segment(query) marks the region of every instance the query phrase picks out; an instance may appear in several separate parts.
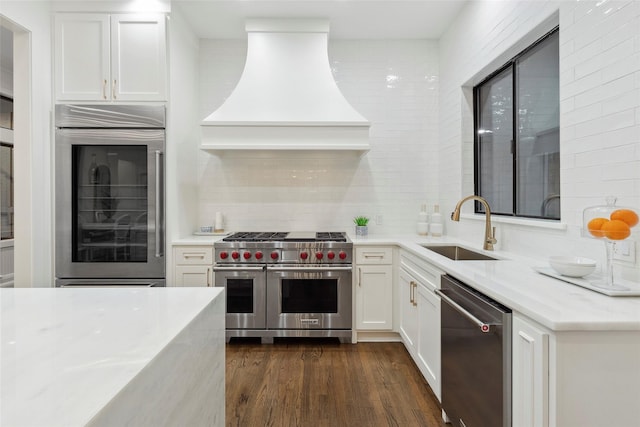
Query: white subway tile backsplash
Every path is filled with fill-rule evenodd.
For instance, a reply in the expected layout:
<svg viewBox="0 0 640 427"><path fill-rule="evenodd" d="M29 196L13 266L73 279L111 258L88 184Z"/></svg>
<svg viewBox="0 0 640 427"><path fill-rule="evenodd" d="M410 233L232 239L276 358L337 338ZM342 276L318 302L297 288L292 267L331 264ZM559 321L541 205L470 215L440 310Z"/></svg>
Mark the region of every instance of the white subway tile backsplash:
<svg viewBox="0 0 640 427"><path fill-rule="evenodd" d="M522 37L533 30L549 16L549 11L559 10L560 34L560 118L562 221L569 225L566 231L543 232L523 226L506 225L500 229L501 248L546 258L550 245L560 253L577 253L601 257L604 253L601 243L580 237L582 212L585 207L604 203L605 196L613 193L619 196L619 204L640 207L640 62L637 57L640 47L640 2L631 0L584 0L580 1L486 2L470 4L460 13L456 21L441 40L440 73L440 159L463 157L460 166L469 169L469 160L472 156L472 125L465 124L464 115L469 108L458 95L460 87L480 72L486 73L485 66L513 46L518 46ZM472 175L466 170L458 170L440 167L439 178L440 198L451 204L474 189ZM450 233L461 236L481 236L483 224L462 222L448 227ZM511 24L515 19L520 25L520 31L512 32Z"/></svg>
<svg viewBox="0 0 640 427"><path fill-rule="evenodd" d="M640 207L640 1L598 0L566 1L543 0L528 2L469 2L440 41L414 40L330 40L329 59L339 87L353 106L371 121L370 142L372 149L365 155L326 153L226 153L220 156L199 152L200 220L212 219L217 211L225 212L226 229L351 229L353 215L384 215L384 226L371 225L372 231L413 232L420 204L440 204L447 213L462 196L473 193L473 130L468 83L487 71L487 65L501 59L536 31L544 34L543 24L557 11L560 24L560 110L562 221L568 224L567 230L549 231L514 225L500 225L501 248L547 258L550 244L559 253L577 253L598 258L604 253L601 243L580 236L583 208L604 202L605 195L615 193L623 205ZM242 71L247 42L232 40L201 40L200 105L203 118L220 105L233 89ZM446 223L446 233L480 239L483 231L480 222Z"/></svg>
<svg viewBox="0 0 640 427"><path fill-rule="evenodd" d="M217 211L224 211L228 219L227 229L273 229L286 230L323 228L344 230L352 228L352 217L359 214L384 216L385 224L379 228L388 231L413 232L416 212L425 199L434 204L437 193L436 179L438 120L438 52L436 42L425 40L378 41L342 40L330 41L329 54L330 63L338 85L349 102L371 122L370 137L371 150L365 155L320 152L310 153L226 153L220 157L200 152L200 217L208 218ZM201 83L203 116L209 114L231 92L241 73L247 44L235 41L216 40L201 42L201 76L208 76ZM215 182L216 186L206 186L204 182Z"/></svg>

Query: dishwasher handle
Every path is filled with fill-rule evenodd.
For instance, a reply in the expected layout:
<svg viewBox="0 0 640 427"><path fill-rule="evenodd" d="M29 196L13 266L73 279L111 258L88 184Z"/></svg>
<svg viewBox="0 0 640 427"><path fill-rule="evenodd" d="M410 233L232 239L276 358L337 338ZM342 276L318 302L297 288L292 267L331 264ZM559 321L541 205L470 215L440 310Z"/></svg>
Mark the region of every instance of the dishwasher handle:
<svg viewBox="0 0 640 427"><path fill-rule="evenodd" d="M435 289L435 293L440 296L442 300L448 304L457 311L462 314L479 327L481 332L486 333L490 332L491 324L486 323L482 321L476 317L464 308L454 301L441 290L439 289Z"/></svg>

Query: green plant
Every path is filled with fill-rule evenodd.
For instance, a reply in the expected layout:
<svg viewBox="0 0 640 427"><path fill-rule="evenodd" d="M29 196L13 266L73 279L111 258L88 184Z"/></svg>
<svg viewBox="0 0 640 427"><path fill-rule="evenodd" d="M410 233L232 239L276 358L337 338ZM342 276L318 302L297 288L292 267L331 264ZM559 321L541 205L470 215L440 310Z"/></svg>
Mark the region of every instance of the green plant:
<svg viewBox="0 0 640 427"><path fill-rule="evenodd" d="M358 226L367 226L368 222L369 222L369 218L365 216L358 216L354 218L354 223Z"/></svg>

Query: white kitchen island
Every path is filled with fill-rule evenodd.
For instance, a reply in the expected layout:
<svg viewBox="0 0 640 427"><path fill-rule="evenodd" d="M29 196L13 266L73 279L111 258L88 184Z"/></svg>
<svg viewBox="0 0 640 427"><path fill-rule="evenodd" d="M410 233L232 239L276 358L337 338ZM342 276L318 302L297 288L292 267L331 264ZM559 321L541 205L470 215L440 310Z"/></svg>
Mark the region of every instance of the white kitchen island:
<svg viewBox="0 0 640 427"><path fill-rule="evenodd" d="M134 425L138 426L191 425L224 426L224 359L224 290L217 288L185 288L41 289L0 289L0 426L95 426Z"/></svg>

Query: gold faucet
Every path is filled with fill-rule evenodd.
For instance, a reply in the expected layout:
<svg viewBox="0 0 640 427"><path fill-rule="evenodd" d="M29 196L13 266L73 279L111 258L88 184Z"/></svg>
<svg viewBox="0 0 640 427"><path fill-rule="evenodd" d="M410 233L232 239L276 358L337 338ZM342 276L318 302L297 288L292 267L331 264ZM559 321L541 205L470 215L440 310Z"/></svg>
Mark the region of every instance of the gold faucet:
<svg viewBox="0 0 640 427"><path fill-rule="evenodd" d="M474 195L470 195L460 200L457 204L454 211L451 214L451 220L456 221L460 221L460 213L461 207L466 201L471 200L476 200L483 204L485 211L485 232L483 250L493 251L493 245L498 242L495 238L495 227L492 228L491 223L491 214L490 207L487 201L483 198L479 196Z"/></svg>

